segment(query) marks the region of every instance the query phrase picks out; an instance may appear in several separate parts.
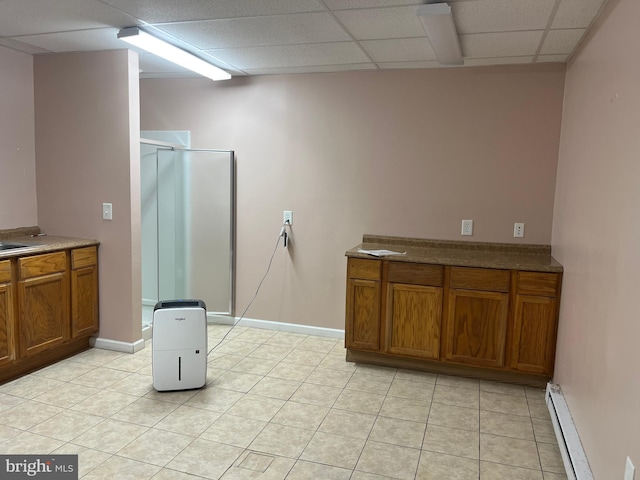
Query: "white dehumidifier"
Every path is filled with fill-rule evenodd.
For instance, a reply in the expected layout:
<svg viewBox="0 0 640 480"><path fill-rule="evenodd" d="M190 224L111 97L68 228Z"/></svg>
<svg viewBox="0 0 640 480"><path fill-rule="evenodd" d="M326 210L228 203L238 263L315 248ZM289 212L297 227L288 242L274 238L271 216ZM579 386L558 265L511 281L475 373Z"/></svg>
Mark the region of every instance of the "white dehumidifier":
<svg viewBox="0 0 640 480"><path fill-rule="evenodd" d="M154 306L152 336L152 367L153 385L156 390L161 391L182 390L200 388L206 384L207 354L207 323L205 303L201 300L171 300L159 302Z"/></svg>

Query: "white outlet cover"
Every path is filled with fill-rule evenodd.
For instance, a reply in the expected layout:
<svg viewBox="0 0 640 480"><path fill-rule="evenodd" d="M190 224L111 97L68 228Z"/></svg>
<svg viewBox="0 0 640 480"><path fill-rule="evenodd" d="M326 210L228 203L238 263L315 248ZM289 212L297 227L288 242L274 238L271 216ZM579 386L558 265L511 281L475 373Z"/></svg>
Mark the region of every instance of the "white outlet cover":
<svg viewBox="0 0 640 480"><path fill-rule="evenodd" d="M462 220L461 232L461 236L462 235L470 236L473 235L473 220Z"/></svg>
<svg viewBox="0 0 640 480"><path fill-rule="evenodd" d="M512 236L520 238L524 237L524 232L525 224L523 223L514 223L514 235Z"/></svg>

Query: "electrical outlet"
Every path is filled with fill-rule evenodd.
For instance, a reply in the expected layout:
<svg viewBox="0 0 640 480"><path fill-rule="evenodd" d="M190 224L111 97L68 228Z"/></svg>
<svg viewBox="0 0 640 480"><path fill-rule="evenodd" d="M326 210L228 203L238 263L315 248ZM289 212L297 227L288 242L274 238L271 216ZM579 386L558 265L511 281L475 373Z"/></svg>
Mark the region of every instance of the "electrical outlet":
<svg viewBox="0 0 640 480"><path fill-rule="evenodd" d="M287 223L290 225L294 224L293 223L293 212L291 211L284 211L283 214L283 223Z"/></svg>
<svg viewBox="0 0 640 480"><path fill-rule="evenodd" d="M624 476L624 480L634 480L635 476L635 468L629 457L626 458L626 463Z"/></svg>
<svg viewBox="0 0 640 480"><path fill-rule="evenodd" d="M462 220L461 235L464 235L469 236L473 235L473 220Z"/></svg>
<svg viewBox="0 0 640 480"><path fill-rule="evenodd" d="M516 237L520 238L524 237L524 228L525 224L523 223L514 223L514 231L513 236Z"/></svg>
<svg viewBox="0 0 640 480"><path fill-rule="evenodd" d="M110 203L103 203L102 206L102 218L105 220L112 220L112 204Z"/></svg>

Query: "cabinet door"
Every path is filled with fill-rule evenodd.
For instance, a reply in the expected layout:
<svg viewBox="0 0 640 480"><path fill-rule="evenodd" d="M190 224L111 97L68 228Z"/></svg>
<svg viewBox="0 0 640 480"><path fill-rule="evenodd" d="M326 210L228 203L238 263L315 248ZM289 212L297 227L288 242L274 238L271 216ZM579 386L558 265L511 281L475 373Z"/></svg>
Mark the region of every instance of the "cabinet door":
<svg viewBox="0 0 640 480"><path fill-rule="evenodd" d="M552 375L555 352L555 343L557 324L556 320L557 302L555 298L525 295L517 295L514 314L514 327L512 349L511 367L518 370L531 373Z"/></svg>
<svg viewBox="0 0 640 480"><path fill-rule="evenodd" d="M387 329L386 342L386 351L389 353L434 359L439 358L440 334L442 307L443 289L438 287L398 284L389 284L388 289L386 325Z"/></svg>
<svg viewBox="0 0 640 480"><path fill-rule="evenodd" d="M348 279L347 284L346 315L346 347L351 348L378 351L380 347L380 297L381 286L379 281L357 279Z"/></svg>
<svg viewBox="0 0 640 480"><path fill-rule="evenodd" d="M71 254L71 333L73 338L95 334L98 330L98 280L97 247L88 247L72 250Z"/></svg>
<svg viewBox="0 0 640 480"><path fill-rule="evenodd" d="M98 332L98 280L97 267L90 267L72 271L71 298L72 302L71 309L71 314L72 338L89 335Z"/></svg>
<svg viewBox="0 0 640 480"><path fill-rule="evenodd" d="M4 365L14 359L15 355L14 350L13 327L14 323L13 314L13 289L10 283L0 284L0 365Z"/></svg>
<svg viewBox="0 0 640 480"><path fill-rule="evenodd" d="M451 289L448 296L446 359L459 363L481 366L500 367L504 366L506 331L508 308L508 294L504 293Z"/></svg>
<svg viewBox="0 0 640 480"><path fill-rule="evenodd" d="M49 348L61 344L70 338L69 303L69 282L67 273L56 273L48 275L21 280L18 286L19 312L20 352L21 356L31 356Z"/></svg>

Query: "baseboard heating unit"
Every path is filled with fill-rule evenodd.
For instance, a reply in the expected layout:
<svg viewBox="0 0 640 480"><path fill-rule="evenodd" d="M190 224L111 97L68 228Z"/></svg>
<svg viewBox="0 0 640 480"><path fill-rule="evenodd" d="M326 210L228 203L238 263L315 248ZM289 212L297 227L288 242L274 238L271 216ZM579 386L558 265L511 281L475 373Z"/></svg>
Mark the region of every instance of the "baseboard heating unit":
<svg viewBox="0 0 640 480"><path fill-rule="evenodd" d="M153 385L156 390L163 391L182 390L200 388L206 384L207 356L207 327L206 306L202 300L171 300L158 302L154 307L152 337L152 369Z"/></svg>
<svg viewBox="0 0 640 480"><path fill-rule="evenodd" d="M568 480L594 480L593 476L566 401L560 387L548 382L545 394L545 400L548 407L565 468L567 474Z"/></svg>

